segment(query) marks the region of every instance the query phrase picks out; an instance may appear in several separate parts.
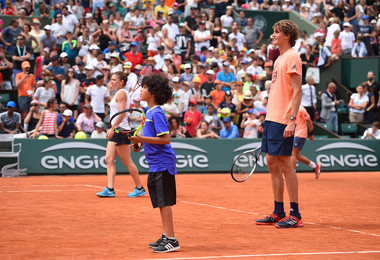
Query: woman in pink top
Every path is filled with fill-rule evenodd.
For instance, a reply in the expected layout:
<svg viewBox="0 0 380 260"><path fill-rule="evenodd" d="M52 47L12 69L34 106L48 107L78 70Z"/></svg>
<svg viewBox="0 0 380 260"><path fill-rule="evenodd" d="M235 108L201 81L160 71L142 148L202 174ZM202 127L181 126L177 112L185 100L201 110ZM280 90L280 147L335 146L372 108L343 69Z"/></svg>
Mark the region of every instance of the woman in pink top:
<svg viewBox="0 0 380 260"><path fill-rule="evenodd" d="M36 129L36 135L34 136L44 135L48 137L55 137L59 139L63 138L59 136L58 135L58 129L57 124L58 112L56 112L58 103L56 99L52 98L48 100L46 108L42 113L39 121L35 129Z"/></svg>

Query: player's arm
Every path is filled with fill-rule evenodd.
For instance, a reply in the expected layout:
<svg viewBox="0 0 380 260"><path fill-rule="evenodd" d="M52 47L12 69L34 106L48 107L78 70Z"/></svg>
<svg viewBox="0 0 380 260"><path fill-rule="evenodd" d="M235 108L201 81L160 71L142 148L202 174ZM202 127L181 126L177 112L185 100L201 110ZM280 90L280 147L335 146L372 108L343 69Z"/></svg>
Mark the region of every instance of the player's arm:
<svg viewBox="0 0 380 260"><path fill-rule="evenodd" d="M291 115L295 117L297 116L302 96L302 75L296 74L297 73L293 73L289 76L291 77L291 82L293 89L293 97L291 109ZM290 137L294 135L295 125L295 120L290 120L287 126L284 131L284 136L285 138Z"/></svg>
<svg viewBox="0 0 380 260"><path fill-rule="evenodd" d="M138 135L130 137L129 138L134 144L139 143L147 143L163 145L170 144L170 136L169 132L164 132L166 133L159 134L155 137L149 137Z"/></svg>

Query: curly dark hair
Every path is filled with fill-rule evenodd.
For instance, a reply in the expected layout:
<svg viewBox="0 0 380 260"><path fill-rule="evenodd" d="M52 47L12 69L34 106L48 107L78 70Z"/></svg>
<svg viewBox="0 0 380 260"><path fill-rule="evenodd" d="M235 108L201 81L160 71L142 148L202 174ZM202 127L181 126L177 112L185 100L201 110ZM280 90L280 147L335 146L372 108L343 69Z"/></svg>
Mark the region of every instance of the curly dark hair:
<svg viewBox="0 0 380 260"><path fill-rule="evenodd" d="M143 78L142 83L143 86L147 86L148 90L152 96L153 94L155 98L155 102L159 105L162 105L172 98L172 90L170 86L169 85L169 80L161 75L154 74L150 76L148 76Z"/></svg>
<svg viewBox="0 0 380 260"><path fill-rule="evenodd" d="M276 30L276 29L281 32L285 35L287 36L290 35L289 42L292 48L295 44L295 43L299 36L299 29L297 25L292 21L288 20L282 20L277 22L273 25L273 29Z"/></svg>

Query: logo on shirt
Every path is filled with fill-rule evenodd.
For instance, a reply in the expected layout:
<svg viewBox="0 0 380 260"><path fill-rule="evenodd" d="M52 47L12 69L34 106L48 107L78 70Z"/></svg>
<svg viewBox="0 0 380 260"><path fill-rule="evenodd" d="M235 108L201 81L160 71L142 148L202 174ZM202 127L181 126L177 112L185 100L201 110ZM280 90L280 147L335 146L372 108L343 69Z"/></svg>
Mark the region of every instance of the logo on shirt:
<svg viewBox="0 0 380 260"><path fill-rule="evenodd" d="M297 68L296 64L295 66L294 64L291 68L291 70L296 70Z"/></svg>

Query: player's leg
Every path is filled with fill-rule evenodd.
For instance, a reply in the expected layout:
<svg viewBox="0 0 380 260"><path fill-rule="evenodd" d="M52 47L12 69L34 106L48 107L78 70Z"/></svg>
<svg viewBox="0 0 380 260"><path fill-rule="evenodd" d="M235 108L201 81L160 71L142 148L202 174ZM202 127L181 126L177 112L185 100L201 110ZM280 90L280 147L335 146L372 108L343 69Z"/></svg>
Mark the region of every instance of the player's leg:
<svg viewBox="0 0 380 260"><path fill-rule="evenodd" d="M173 219L171 206L164 206L166 207L162 207L158 208L160 209L161 218L163 226L164 234L168 237L174 237L174 232Z"/></svg>
<svg viewBox="0 0 380 260"><path fill-rule="evenodd" d="M130 174L134 182L136 187L132 193L128 194L129 197L138 197L146 194L146 192L142 185L137 167L136 166L131 157L131 149L129 144L122 144L124 145L120 145L116 146L116 148L117 152L121 159L123 164L127 167Z"/></svg>
<svg viewBox="0 0 380 260"><path fill-rule="evenodd" d="M114 182L116 173L116 169L115 160L117 155L115 142L111 141L108 141L107 145L105 161L107 165L107 179L108 179L107 183L107 187L101 192L100 192L96 194L100 197L115 197L114 186Z"/></svg>

